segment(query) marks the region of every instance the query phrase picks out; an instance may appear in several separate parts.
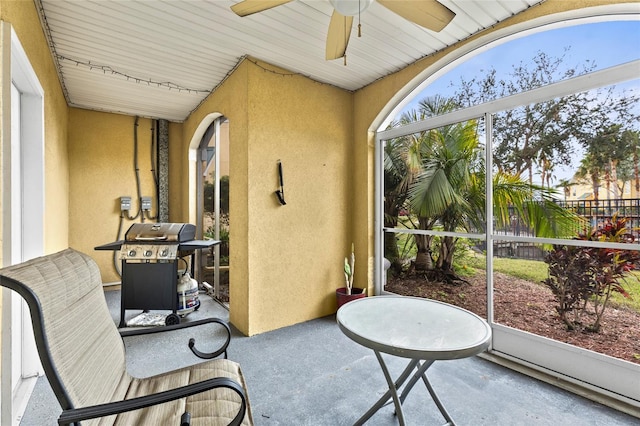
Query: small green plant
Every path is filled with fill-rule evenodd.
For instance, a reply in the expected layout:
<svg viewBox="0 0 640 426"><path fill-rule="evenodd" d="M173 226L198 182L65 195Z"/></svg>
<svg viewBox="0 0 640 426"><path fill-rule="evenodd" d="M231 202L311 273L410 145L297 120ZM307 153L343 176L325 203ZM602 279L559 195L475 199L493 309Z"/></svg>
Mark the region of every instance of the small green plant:
<svg viewBox="0 0 640 426"><path fill-rule="evenodd" d="M640 264L640 253L636 250L629 250L563 245L555 245L544 260L549 266L549 277L543 281L553 292L558 303L556 310L569 329L584 329L595 332L599 331L604 312L613 293L619 293L625 297L630 297L621 282ZM601 228L577 236L576 240L627 243L634 242L634 236L626 229L626 219L615 216ZM590 312L594 315L595 320L589 324L583 324Z"/></svg>
<svg viewBox="0 0 640 426"><path fill-rule="evenodd" d="M226 226L221 226L219 229L219 240L223 243L228 243L229 241L229 230ZM205 230L204 235L205 237L211 239L215 239L215 228L212 226L210 226Z"/></svg>
<svg viewBox="0 0 640 426"><path fill-rule="evenodd" d="M349 258L345 257L344 262L344 266L345 284L347 291L347 295L352 295L353 278L355 270L354 269L355 261L354 246L353 242L351 248L351 253Z"/></svg>

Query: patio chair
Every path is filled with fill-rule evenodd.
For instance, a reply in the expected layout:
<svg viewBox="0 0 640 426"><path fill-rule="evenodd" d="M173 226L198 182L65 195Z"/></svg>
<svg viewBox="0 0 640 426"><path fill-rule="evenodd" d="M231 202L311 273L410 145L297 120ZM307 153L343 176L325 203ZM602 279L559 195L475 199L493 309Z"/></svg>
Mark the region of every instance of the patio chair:
<svg viewBox="0 0 640 426"><path fill-rule="evenodd" d="M99 268L90 257L72 249L63 251L0 270L0 284L19 293L29 305L39 355L47 378L63 410L58 420L59 424L120 425L198 425L253 425L244 379L238 364L226 358L226 348L230 340L230 331L226 323L216 318L145 330L127 330L119 332L109 312L104 295ZM224 354L224 358L213 359L191 366L147 378L134 378L127 372L123 336L180 329L214 322L226 329L227 338L222 348L209 354L195 350L193 338L188 345L195 354L208 358Z"/></svg>

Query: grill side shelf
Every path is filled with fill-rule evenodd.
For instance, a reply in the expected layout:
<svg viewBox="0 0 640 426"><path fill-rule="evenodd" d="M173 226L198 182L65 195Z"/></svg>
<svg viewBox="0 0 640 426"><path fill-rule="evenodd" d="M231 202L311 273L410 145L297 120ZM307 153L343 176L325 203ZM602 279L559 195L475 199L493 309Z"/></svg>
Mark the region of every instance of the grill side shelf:
<svg viewBox="0 0 640 426"><path fill-rule="evenodd" d="M179 243L179 250L183 250L186 251L202 249L210 247L221 243L217 240L193 240L188 242ZM117 241L94 247L94 250L112 250L110 251L120 250L122 245L126 243L124 240Z"/></svg>

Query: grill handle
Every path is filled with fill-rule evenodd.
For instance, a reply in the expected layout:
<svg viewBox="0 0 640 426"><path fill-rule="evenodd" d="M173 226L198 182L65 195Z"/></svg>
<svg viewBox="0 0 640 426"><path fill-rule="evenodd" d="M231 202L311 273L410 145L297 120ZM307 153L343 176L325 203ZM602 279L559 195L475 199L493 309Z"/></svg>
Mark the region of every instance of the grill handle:
<svg viewBox="0 0 640 426"><path fill-rule="evenodd" d="M153 241L166 240L167 238L167 236L165 235L161 236L147 237L138 235L135 239L137 241Z"/></svg>

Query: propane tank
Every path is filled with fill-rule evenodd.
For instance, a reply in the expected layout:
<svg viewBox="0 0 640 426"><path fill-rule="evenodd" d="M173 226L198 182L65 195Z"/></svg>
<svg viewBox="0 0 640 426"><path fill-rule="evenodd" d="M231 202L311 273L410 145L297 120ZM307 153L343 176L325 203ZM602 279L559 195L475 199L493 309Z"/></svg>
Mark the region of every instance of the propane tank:
<svg viewBox="0 0 640 426"><path fill-rule="evenodd" d="M190 273L186 272L180 276L177 286L178 302L177 311L178 315L183 316L193 311L199 306L198 293L198 285L196 280L191 278Z"/></svg>

